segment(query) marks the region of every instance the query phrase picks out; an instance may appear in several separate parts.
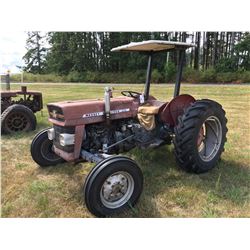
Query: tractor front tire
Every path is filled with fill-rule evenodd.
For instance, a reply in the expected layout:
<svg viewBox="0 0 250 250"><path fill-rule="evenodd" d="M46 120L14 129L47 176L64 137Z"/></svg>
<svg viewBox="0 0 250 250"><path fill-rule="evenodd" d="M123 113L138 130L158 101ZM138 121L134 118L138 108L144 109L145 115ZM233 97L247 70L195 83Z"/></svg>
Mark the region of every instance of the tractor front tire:
<svg viewBox="0 0 250 250"><path fill-rule="evenodd" d="M109 216L123 212L125 210L134 206L138 200L141 194L143 186L143 176L141 170L137 164L131 159L127 157L121 156L115 156L106 159L98 163L92 170L87 177L85 183L84 190L85 202L88 209L92 214L98 217L104 217Z"/></svg>
<svg viewBox="0 0 250 250"><path fill-rule="evenodd" d="M33 112L27 107L23 105L17 104L15 104L10 106L2 113L1 118L1 132L4 134L9 134L17 132L27 132L33 130L35 130L36 126L36 118Z"/></svg>
<svg viewBox="0 0 250 250"><path fill-rule="evenodd" d="M58 164L66 161L59 156L54 153L52 149L53 143L52 141L48 139L48 135L47 133L48 129L44 129L37 134L36 135L32 141L31 145L31 149L30 149L33 160L41 167L42 167L54 166Z"/></svg>
<svg viewBox="0 0 250 250"><path fill-rule="evenodd" d="M227 120L225 116L225 112L220 104L211 100L204 99L195 102L189 106L182 116L178 118L178 123L175 129L175 136L174 141L176 161L179 166L187 172L202 173L206 172L215 167L216 164L224 150L224 146L226 139L227 128L226 126Z"/></svg>

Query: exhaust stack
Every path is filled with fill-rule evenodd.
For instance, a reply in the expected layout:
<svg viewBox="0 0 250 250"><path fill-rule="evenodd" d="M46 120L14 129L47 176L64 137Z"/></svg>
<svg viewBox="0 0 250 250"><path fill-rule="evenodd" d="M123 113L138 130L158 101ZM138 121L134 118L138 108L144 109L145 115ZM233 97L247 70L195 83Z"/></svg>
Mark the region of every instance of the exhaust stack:
<svg viewBox="0 0 250 250"><path fill-rule="evenodd" d="M110 124L110 97L112 97L112 89L109 87L105 87L104 97L105 107L105 113L107 124Z"/></svg>

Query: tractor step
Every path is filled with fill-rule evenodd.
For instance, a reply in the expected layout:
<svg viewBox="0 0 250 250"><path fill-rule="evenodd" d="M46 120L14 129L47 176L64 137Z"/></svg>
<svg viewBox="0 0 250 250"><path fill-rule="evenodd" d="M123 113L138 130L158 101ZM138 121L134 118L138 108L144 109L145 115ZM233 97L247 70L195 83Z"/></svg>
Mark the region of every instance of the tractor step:
<svg viewBox="0 0 250 250"><path fill-rule="evenodd" d="M166 141L159 139L154 140L150 145L149 143L149 148L155 148L160 146L166 143L164 142Z"/></svg>
<svg viewBox="0 0 250 250"><path fill-rule="evenodd" d="M156 148L162 145L166 144L167 143L163 140L159 139L156 139L151 141L148 143L142 144L139 146L143 149L150 148Z"/></svg>

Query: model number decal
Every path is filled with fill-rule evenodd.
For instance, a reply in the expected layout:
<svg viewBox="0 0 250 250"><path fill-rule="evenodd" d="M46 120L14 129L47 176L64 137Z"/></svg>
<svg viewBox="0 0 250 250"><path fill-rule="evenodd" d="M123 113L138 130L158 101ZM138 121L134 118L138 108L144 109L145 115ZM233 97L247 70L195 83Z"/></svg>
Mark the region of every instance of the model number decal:
<svg viewBox="0 0 250 250"><path fill-rule="evenodd" d="M109 112L112 114L116 114L130 111L130 109L128 108L126 109L112 110Z"/></svg>
<svg viewBox="0 0 250 250"><path fill-rule="evenodd" d="M106 113L102 112L92 112L94 113L89 113L85 114L82 116L83 118L96 117L102 116ZM127 109L123 109L113 110L110 111L110 114L116 114L125 112L129 112L130 110L128 107Z"/></svg>

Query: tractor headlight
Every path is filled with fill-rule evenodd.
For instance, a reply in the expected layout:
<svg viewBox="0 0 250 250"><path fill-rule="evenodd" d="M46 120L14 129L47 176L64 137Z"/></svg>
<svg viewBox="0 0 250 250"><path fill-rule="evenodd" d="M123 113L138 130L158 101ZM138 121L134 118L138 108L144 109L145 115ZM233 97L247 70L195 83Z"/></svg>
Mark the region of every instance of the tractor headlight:
<svg viewBox="0 0 250 250"><path fill-rule="evenodd" d="M63 133L65 134L60 134L59 137L59 142L61 146L73 145L75 140L75 135L73 134L69 134Z"/></svg>
<svg viewBox="0 0 250 250"><path fill-rule="evenodd" d="M50 130L49 128L47 132L48 134L48 138L49 140L53 140L55 137L55 132L54 128L50 128Z"/></svg>

